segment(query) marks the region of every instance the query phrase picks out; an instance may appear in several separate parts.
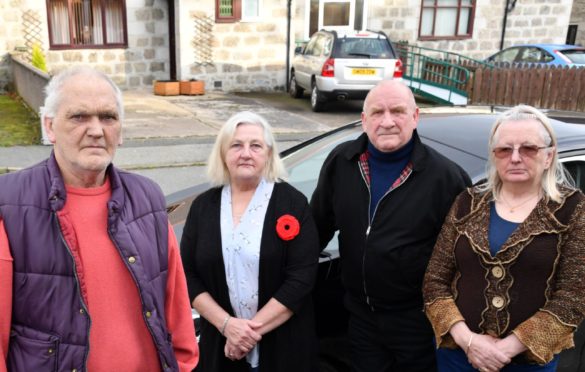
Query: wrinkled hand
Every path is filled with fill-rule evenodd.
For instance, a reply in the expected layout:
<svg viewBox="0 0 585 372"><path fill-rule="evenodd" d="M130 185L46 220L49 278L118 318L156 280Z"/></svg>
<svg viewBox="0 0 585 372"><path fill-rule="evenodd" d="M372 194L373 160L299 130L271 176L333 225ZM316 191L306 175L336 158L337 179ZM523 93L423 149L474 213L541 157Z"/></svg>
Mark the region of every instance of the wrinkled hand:
<svg viewBox="0 0 585 372"><path fill-rule="evenodd" d="M227 358L233 361L235 360L239 360L245 357L248 354L238 349L240 348L230 346L228 342L226 340L226 343L224 347L224 353L226 357Z"/></svg>
<svg viewBox="0 0 585 372"><path fill-rule="evenodd" d="M263 325L261 323L250 320L237 318L230 318L230 319L225 328L224 335L227 339L226 344L230 350L237 349L246 354L261 340L262 336L256 330Z"/></svg>
<svg viewBox="0 0 585 372"><path fill-rule="evenodd" d="M475 334L472 342L467 352L468 359L472 366L480 371L487 372L497 372L510 362L512 360L496 346L498 339L488 335Z"/></svg>

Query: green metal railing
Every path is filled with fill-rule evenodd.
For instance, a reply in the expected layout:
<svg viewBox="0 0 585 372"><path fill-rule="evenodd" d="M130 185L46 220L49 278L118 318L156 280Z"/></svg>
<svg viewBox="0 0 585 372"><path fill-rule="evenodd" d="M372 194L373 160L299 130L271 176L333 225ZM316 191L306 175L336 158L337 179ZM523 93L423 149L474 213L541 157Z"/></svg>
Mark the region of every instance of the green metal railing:
<svg viewBox="0 0 585 372"><path fill-rule="evenodd" d="M395 46L403 63L404 72L403 76L405 80L410 80L411 89L418 94L436 102L447 104L451 104L453 95L456 94L467 97L468 85L475 70L479 66L492 68L493 65L456 53L411 45L404 43L397 43ZM447 97L441 97L434 95L427 90L421 88L421 83L430 86L434 86L448 91Z"/></svg>

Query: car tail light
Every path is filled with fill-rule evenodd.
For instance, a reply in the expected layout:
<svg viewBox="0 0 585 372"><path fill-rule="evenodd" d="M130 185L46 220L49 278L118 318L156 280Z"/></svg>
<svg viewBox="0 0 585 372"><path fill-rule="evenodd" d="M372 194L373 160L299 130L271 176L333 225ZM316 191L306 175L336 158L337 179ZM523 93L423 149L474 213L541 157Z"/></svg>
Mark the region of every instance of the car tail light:
<svg viewBox="0 0 585 372"><path fill-rule="evenodd" d="M399 59L396 60L396 61L394 73L393 78L402 78L403 74L403 64L401 60Z"/></svg>
<svg viewBox="0 0 585 372"><path fill-rule="evenodd" d="M568 64L572 64L573 62L560 51L558 50L556 50L552 51Z"/></svg>
<svg viewBox="0 0 585 372"><path fill-rule="evenodd" d="M322 68L321 75L325 77L334 77L334 59L332 58L330 58L326 60Z"/></svg>

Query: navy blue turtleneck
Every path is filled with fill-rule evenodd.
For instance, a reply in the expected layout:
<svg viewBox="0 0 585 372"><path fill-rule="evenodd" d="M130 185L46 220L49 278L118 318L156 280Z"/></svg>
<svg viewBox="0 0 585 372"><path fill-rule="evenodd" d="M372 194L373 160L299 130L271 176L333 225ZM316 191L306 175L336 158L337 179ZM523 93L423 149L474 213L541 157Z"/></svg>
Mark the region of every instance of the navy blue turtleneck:
<svg viewBox="0 0 585 372"><path fill-rule="evenodd" d="M373 144L368 141L368 145L367 150L369 154L368 161L370 176L370 191L371 195L370 206L370 218L372 218L377 204L398 177L409 161L414 147L414 141L412 138L405 146L393 152L382 152L375 148Z"/></svg>

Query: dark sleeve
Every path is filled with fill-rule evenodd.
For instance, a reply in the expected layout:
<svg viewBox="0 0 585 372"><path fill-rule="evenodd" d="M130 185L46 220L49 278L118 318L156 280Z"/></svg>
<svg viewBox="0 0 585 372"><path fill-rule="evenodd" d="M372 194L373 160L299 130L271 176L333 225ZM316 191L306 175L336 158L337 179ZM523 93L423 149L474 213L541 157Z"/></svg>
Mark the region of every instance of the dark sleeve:
<svg viewBox="0 0 585 372"><path fill-rule="evenodd" d="M195 297L201 293L207 291L202 282L198 274L196 267L196 261L197 241L199 226L199 220L200 198L194 200L192 204L184 226L180 247L181 255L185 273L190 301L191 304Z"/></svg>
<svg viewBox="0 0 585 372"><path fill-rule="evenodd" d="M335 223L335 218L333 206L334 182L332 181L335 161L335 150L327 158L322 166L316 188L311 198L310 205L317 229L320 249L324 249L332 238L336 230L338 229Z"/></svg>
<svg viewBox="0 0 585 372"><path fill-rule="evenodd" d="M298 311L311 293L315 283L318 267L319 250L318 241L318 237L315 225L310 209L305 198L303 196L303 205L299 212L300 233L293 239L283 244L287 244L286 251L286 263L284 267L284 279L281 285L275 293L273 297L293 312L298 312Z"/></svg>

